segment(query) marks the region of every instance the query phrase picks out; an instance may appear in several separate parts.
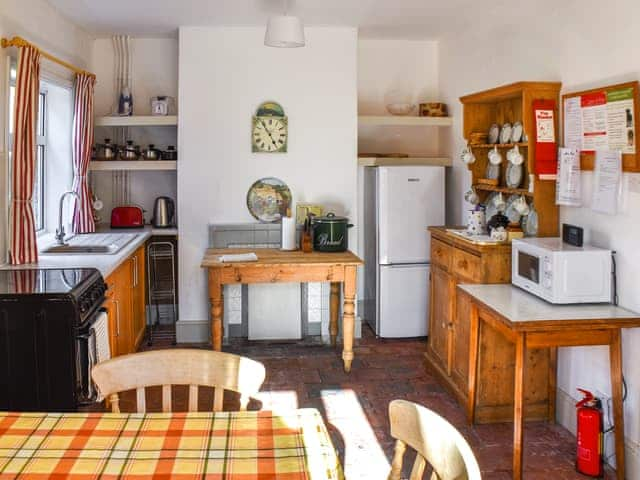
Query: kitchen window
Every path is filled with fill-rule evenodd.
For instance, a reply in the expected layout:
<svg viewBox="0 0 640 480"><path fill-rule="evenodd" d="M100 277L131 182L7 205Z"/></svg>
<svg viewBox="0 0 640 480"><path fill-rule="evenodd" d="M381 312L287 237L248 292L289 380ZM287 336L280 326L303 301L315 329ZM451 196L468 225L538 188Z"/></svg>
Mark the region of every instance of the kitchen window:
<svg viewBox="0 0 640 480"><path fill-rule="evenodd" d="M39 96L38 111L36 130L36 159L34 175L34 188L32 202L33 207L36 232L40 233L44 231L45 227L45 170L46 152L47 96L46 91L41 91ZM9 178L11 178L13 145L15 106L15 85L17 72L15 63L12 63L10 70L9 105Z"/></svg>

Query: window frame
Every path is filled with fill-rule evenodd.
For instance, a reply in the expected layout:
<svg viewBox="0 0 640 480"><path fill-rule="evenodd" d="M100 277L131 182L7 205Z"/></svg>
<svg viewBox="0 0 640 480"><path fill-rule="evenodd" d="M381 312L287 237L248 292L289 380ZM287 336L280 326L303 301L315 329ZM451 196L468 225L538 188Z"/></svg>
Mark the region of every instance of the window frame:
<svg viewBox="0 0 640 480"><path fill-rule="evenodd" d="M47 121L47 91L40 82L37 115L35 154L34 187L32 201L32 207L34 211L35 231L37 235L46 234L46 207L45 203L46 193L45 189L46 183ZM12 57L9 68L9 87L7 91L7 101L8 109L7 124L8 184L8 196L11 200L11 181L13 168L14 128L13 122L14 118L16 78L10 74L12 70L17 72L17 61Z"/></svg>

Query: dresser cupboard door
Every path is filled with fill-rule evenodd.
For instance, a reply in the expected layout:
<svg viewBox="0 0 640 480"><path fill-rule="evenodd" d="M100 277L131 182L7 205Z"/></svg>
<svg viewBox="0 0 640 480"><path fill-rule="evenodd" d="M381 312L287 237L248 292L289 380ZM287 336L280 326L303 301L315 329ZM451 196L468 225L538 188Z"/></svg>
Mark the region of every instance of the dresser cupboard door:
<svg viewBox="0 0 640 480"><path fill-rule="evenodd" d="M448 370L448 349L450 329L449 326L451 316L450 299L452 278L441 268L433 267L431 271L431 318L429 336L429 341L430 349L440 362L442 368Z"/></svg>
<svg viewBox="0 0 640 480"><path fill-rule="evenodd" d="M452 333L452 379L461 391L467 392L468 388L469 360L469 344L470 326L469 322L470 310L470 302L466 296L456 295L455 304L455 312Z"/></svg>

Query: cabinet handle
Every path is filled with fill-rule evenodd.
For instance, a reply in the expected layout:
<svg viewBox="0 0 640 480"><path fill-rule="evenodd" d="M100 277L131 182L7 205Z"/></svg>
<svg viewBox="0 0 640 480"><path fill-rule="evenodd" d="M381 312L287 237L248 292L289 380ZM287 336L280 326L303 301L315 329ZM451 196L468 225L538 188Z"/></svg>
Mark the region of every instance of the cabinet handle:
<svg viewBox="0 0 640 480"><path fill-rule="evenodd" d="M138 272L137 257L132 257L133 267L133 288L137 287L138 283Z"/></svg>
<svg viewBox="0 0 640 480"><path fill-rule="evenodd" d="M116 336L120 337L120 311L119 302L118 300L114 300L114 302L116 306Z"/></svg>

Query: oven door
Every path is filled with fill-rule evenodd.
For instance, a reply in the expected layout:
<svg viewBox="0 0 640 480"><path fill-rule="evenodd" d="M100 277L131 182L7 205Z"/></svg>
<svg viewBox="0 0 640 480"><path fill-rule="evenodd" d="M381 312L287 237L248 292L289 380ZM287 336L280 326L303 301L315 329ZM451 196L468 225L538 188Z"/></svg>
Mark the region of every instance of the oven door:
<svg viewBox="0 0 640 480"><path fill-rule="evenodd" d="M76 336L76 383L77 399L79 404L89 404L97 402L99 399L98 393L91 379L91 371L94 365L98 364L98 353L96 333L93 327L96 322L102 318L99 317L107 315L105 309L98 309L84 324Z"/></svg>

